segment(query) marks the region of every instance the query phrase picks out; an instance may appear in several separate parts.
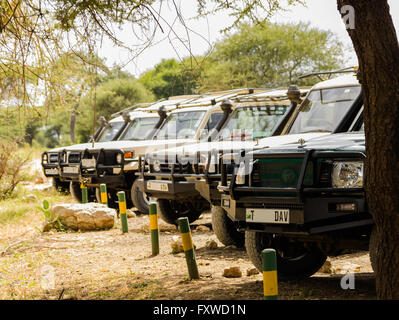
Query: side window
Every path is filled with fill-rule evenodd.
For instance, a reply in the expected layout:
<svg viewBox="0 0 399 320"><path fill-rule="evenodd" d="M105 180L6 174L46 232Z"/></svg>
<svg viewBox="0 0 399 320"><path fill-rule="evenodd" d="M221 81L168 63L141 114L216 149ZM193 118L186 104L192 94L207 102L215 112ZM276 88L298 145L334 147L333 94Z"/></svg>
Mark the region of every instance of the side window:
<svg viewBox="0 0 399 320"><path fill-rule="evenodd" d="M223 116L223 113L212 113L205 127L208 131L208 132L216 127L218 123L219 123Z"/></svg>
<svg viewBox="0 0 399 320"><path fill-rule="evenodd" d="M212 130L216 128L220 121L223 117L223 113L214 113L212 114L211 114L205 126L201 131L200 138L200 140L207 138L209 134Z"/></svg>

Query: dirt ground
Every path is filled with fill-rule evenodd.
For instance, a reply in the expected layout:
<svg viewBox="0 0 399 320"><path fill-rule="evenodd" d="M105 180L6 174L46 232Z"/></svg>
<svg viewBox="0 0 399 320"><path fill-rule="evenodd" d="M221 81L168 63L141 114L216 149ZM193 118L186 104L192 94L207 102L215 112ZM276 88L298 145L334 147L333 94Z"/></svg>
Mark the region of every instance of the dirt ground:
<svg viewBox="0 0 399 320"><path fill-rule="evenodd" d="M151 257L150 235L148 231L149 219L146 215L128 219L129 233L122 234L119 220L115 228L107 231L85 232L56 232L40 233L37 228L27 227L23 234L14 234L9 230L7 239L2 238L0 250L0 299L174 299L263 299L262 274L247 276L246 271L254 267L248 259L245 250L233 247L225 247L219 241L217 249L210 250L205 247L206 240L217 240L212 231L196 231L197 224L209 226L210 215L205 214L203 219L194 224L192 234L196 249L196 254L199 271L201 276L200 280L189 281L184 253L171 254L172 237L179 234L174 227L160 221L160 255ZM330 259L332 269L342 268L347 263L356 264L358 269L355 275L355 289L342 290L340 284L343 274L317 273L307 280L286 282L279 282L279 299L375 299L375 279L371 269L367 252L358 252ZM221 275L225 267L239 266L244 276L238 278L226 278ZM52 276L50 285L42 284L48 277Z"/></svg>
<svg viewBox="0 0 399 320"><path fill-rule="evenodd" d="M42 176L34 182L24 182L21 192L34 193L36 199L29 205L23 196L7 203L0 203L0 214L6 210L12 213L15 209L23 207L20 217L0 225L0 299L170 299L174 300L191 299L217 300L222 299L263 299L262 274L247 276L247 270L254 268L244 249L223 246L212 232L209 213L205 213L202 218L192 225L192 234L200 276L199 280L189 280L184 253L172 254L171 245L174 237L179 235L175 226L169 225L160 220L160 255L151 256L151 247L148 215L143 215L128 219L129 233L122 234L119 218L114 228L106 231L84 232L41 232L44 216L37 208L43 198L49 198L54 202L74 202L70 196L62 196L51 188L51 183ZM331 263L326 272L318 272L310 278L302 281L279 282L279 299L376 299L375 280L369 260L368 252L357 252L327 259ZM347 270L353 270L355 276L354 289L342 290L340 283ZM224 268L239 267L244 275L239 278L226 278L222 276ZM42 175L40 164L34 163L29 167L35 177ZM205 248L208 240L217 241L218 247L212 250Z"/></svg>

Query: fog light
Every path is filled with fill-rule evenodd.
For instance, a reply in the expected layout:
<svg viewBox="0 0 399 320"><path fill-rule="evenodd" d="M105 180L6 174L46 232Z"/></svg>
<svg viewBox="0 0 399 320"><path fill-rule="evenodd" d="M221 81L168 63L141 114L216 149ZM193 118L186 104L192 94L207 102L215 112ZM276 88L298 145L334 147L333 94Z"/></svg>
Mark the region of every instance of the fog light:
<svg viewBox="0 0 399 320"><path fill-rule="evenodd" d="M336 204L336 210L339 211L356 211L356 204L354 203L342 203L340 204Z"/></svg>

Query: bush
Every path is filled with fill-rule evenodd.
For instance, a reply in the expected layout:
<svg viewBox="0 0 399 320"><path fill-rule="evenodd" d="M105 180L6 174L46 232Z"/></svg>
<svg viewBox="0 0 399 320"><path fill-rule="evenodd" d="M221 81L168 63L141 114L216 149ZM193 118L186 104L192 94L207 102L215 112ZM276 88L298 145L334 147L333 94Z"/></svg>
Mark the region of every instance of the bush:
<svg viewBox="0 0 399 320"><path fill-rule="evenodd" d="M15 189L18 184L23 180L21 177L21 170L24 165L28 162L29 158L22 156L18 149L17 143L12 142L8 142L0 141L0 200L5 199L11 196Z"/></svg>

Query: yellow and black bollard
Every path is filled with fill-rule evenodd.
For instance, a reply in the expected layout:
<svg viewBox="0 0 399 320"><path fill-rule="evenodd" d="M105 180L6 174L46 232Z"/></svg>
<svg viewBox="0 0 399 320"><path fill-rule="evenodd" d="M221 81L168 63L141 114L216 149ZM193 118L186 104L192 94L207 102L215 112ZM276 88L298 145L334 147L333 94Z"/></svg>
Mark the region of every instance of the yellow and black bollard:
<svg viewBox="0 0 399 320"><path fill-rule="evenodd" d="M182 240L183 247L185 254L190 279L199 279L199 274L195 256L194 246L193 244L189 222L187 217L183 217L178 219L177 219Z"/></svg>
<svg viewBox="0 0 399 320"><path fill-rule="evenodd" d="M108 200L106 184L100 184L100 197L101 203L107 205L108 207Z"/></svg>
<svg viewBox="0 0 399 320"><path fill-rule="evenodd" d="M82 183L81 184L80 188L81 186L82 198L82 203L84 204L88 203L88 191L86 186Z"/></svg>
<svg viewBox="0 0 399 320"><path fill-rule="evenodd" d="M117 192L119 204L119 212L121 220L122 230L123 233L127 233L128 231L128 226L126 208L126 201L125 192L123 191Z"/></svg>
<svg viewBox="0 0 399 320"><path fill-rule="evenodd" d="M153 202L149 204L149 210L150 230L151 234L152 254L154 256L159 254L159 235L158 222L157 207L155 202Z"/></svg>
<svg viewBox="0 0 399 320"><path fill-rule="evenodd" d="M261 254L262 258L263 279L264 291L264 300L278 300L278 285L277 272L276 251L273 249L264 249Z"/></svg>

